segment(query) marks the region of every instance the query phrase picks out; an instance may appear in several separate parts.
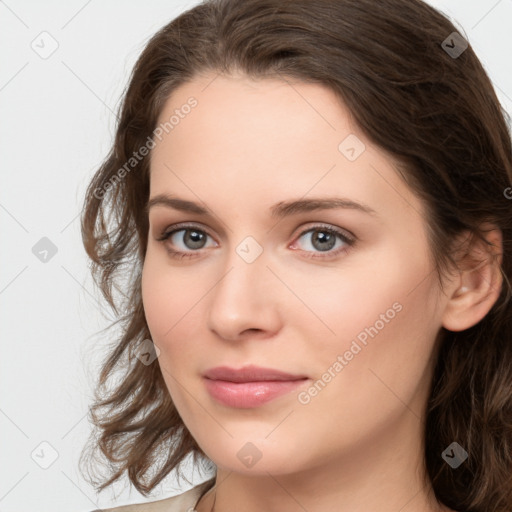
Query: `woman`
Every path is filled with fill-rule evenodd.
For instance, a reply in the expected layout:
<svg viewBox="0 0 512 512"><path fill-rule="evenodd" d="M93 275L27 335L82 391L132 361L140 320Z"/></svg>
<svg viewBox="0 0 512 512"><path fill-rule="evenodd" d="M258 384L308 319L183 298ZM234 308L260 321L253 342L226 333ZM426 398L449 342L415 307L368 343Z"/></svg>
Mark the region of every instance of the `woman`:
<svg viewBox="0 0 512 512"><path fill-rule="evenodd" d="M102 490L126 473L134 486L146 495L188 456L213 472L210 480L174 498L111 510L284 511L509 511L512 504L512 317L510 279L512 272L512 157L510 133L490 81L470 46L445 17L420 0L217 0L210 0L181 15L153 36L135 66L124 100L113 149L89 186L82 219L83 239L104 295L120 317L122 333L103 368L91 419L100 431L89 446L106 457L110 473L93 481Z"/></svg>

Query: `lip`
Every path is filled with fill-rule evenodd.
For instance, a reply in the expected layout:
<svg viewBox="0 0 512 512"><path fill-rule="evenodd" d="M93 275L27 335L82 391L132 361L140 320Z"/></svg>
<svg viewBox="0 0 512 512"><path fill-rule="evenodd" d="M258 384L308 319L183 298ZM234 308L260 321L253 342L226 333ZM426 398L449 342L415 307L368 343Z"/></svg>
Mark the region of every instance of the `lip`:
<svg viewBox="0 0 512 512"><path fill-rule="evenodd" d="M226 406L238 408L253 408L264 404L296 389L310 379L303 375L295 375L278 370L253 366L247 366L238 370L224 366L210 369L203 374L205 385L212 398Z"/></svg>

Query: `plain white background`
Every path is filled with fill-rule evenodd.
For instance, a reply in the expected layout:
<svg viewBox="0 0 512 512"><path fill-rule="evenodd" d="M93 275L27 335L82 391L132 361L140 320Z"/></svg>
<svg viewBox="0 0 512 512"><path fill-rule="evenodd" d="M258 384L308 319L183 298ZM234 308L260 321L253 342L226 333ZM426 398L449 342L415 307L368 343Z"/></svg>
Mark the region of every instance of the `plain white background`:
<svg viewBox="0 0 512 512"><path fill-rule="evenodd" d="M81 478L77 468L78 457L89 432L87 413L94 381L108 341L96 333L109 323L110 313L99 301L99 293L93 286L80 236L79 215L86 185L108 151L114 135L116 111L131 69L149 37L176 15L198 3L174 0L104 0L76 0L70 1L0 0L0 42L1 46L0 93L2 184L0 191L0 220L2 229L0 287L0 308L3 344L0 373L1 394L0 415L1 445L0 512L88 511L98 508L157 499L182 492L191 485L179 487L172 473L147 500L124 482L99 495ZM503 106L512 113L512 0L432 0L428 2L449 16L469 40L490 75ZM206 478L188 468L190 481L196 484Z"/></svg>

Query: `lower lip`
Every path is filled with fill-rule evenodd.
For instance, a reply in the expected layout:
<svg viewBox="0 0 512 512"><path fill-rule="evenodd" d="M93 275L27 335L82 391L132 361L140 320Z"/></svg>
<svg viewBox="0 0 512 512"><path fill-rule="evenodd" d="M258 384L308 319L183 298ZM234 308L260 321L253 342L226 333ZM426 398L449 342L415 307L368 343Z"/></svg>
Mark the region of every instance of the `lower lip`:
<svg viewBox="0 0 512 512"><path fill-rule="evenodd" d="M227 381L213 380L205 378L206 387L211 396L218 401L227 406L239 408L253 408L264 404L278 397L295 390L306 382L309 379L305 379L290 381L266 381L235 383Z"/></svg>

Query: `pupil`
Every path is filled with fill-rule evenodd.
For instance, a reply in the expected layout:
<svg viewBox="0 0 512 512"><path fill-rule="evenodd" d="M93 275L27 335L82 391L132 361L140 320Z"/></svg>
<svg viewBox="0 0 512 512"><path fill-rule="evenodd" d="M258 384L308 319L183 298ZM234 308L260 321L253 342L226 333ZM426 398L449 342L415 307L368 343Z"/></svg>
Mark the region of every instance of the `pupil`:
<svg viewBox="0 0 512 512"><path fill-rule="evenodd" d="M323 231L318 231L314 233L313 241L313 245L321 251L326 251L333 248L335 244L335 239L334 234ZM315 244L317 242L321 245L318 247L316 247Z"/></svg>

